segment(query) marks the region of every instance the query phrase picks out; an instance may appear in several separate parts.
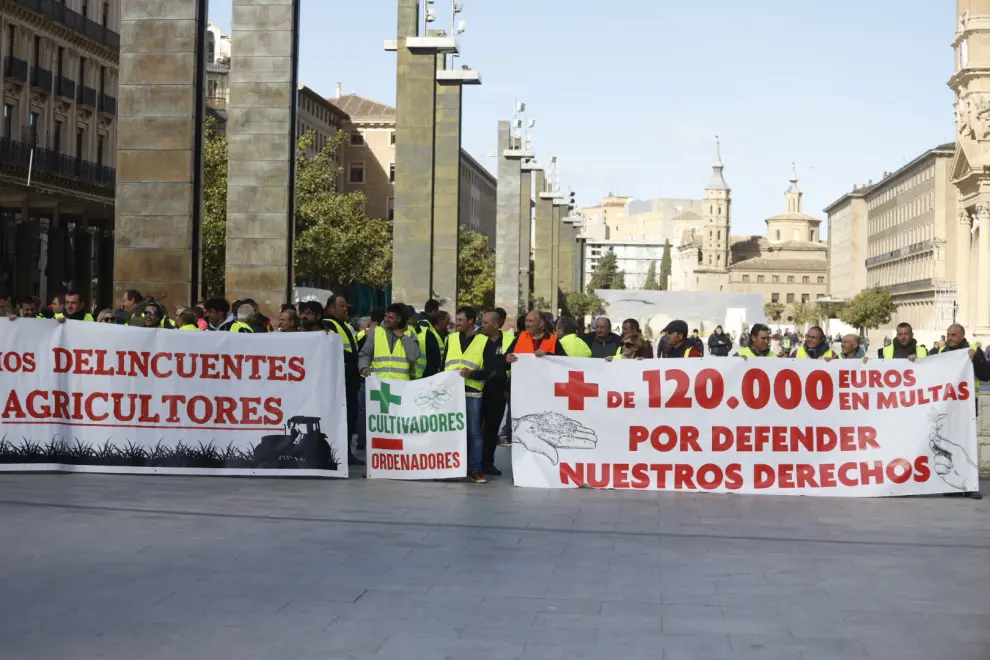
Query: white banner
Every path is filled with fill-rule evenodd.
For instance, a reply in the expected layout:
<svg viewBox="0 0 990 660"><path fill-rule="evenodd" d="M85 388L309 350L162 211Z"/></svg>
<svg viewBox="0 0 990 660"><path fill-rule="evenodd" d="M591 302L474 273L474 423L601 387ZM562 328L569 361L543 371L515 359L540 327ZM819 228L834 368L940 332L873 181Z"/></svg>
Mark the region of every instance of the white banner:
<svg viewBox="0 0 990 660"><path fill-rule="evenodd" d="M548 488L581 487L861 497L944 493L978 490L974 375L966 350L916 360L829 361L723 358L627 361L522 356L512 369L513 469L515 485Z"/></svg>
<svg viewBox="0 0 990 660"><path fill-rule="evenodd" d="M59 324L51 320L19 319L13 322L0 319L0 392L4 398L0 422L0 471L42 470L129 473L308 476L347 477L346 408L341 339L325 333L247 334L149 329L74 321Z"/></svg>
<svg viewBox="0 0 990 660"><path fill-rule="evenodd" d="M384 380L372 375L365 380L367 435L367 474L369 478L406 479L443 479L464 477L466 473L466 410L464 380L458 372L444 372L426 379L409 381Z"/></svg>

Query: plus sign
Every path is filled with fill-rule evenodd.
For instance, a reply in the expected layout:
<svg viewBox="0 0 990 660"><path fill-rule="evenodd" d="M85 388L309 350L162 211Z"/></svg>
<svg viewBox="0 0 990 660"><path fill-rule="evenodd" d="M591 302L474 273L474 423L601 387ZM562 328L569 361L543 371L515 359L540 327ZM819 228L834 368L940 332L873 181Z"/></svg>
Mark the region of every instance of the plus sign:
<svg viewBox="0 0 990 660"><path fill-rule="evenodd" d="M555 396L568 398L568 410L585 410L585 399L589 397L598 397L599 388L597 384L584 382L584 376L583 372L577 371L569 371L569 380L565 383L555 383Z"/></svg>
<svg viewBox="0 0 990 660"><path fill-rule="evenodd" d="M370 392L370 399L379 403L381 414L389 414L389 409L391 404L401 405L402 398L398 395L391 394L388 382L383 382L380 387L380 390L374 390Z"/></svg>

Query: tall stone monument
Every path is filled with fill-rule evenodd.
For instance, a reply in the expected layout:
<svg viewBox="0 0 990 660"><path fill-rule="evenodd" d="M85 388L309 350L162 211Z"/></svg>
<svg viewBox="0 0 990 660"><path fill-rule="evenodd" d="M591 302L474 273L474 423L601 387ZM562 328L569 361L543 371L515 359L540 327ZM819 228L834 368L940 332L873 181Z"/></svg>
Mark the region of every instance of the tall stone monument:
<svg viewBox="0 0 990 660"><path fill-rule="evenodd" d="M230 300L253 298L267 315L277 313L282 303L291 300L293 287L293 236L295 209L295 140L296 131L299 0L233 0L232 23L232 45L227 132L229 165L228 180L226 270L226 295Z"/></svg>
<svg viewBox="0 0 990 660"><path fill-rule="evenodd" d="M205 38L208 0L123 0L121 5L118 136L114 264L114 295L118 300L123 291L133 288L159 299L170 308L194 302L200 293L199 276L204 106Z"/></svg>
<svg viewBox="0 0 990 660"><path fill-rule="evenodd" d="M393 300L419 306L435 295L446 299L448 305L456 305L457 277L458 225L462 84L480 84L480 76L468 69L455 70L444 62L445 55L457 53L456 37L439 32L420 36L420 0L398 0L397 40L385 42L386 50L397 52L396 131L393 238Z"/></svg>
<svg viewBox="0 0 990 660"><path fill-rule="evenodd" d="M955 72L947 83L955 91L956 153L952 174L957 194L957 218L948 221L955 224L955 240L950 242L946 262L955 264L955 272L947 275L956 280L958 310L956 320L966 326L969 338L990 339L990 72L990 0L958 0L956 32L953 42L955 53Z"/></svg>
<svg viewBox="0 0 990 660"><path fill-rule="evenodd" d="M547 175L542 171L537 171L535 177L536 200L534 241L533 286L535 299L545 301L549 306L553 299L552 273L553 265L556 255L552 248L553 238L553 208L554 196L561 194L551 192L547 183ZM557 311L555 306L552 311Z"/></svg>
<svg viewBox="0 0 990 660"><path fill-rule="evenodd" d="M511 132L510 121L500 121L498 125L498 155L496 209L496 269L495 298L496 306L504 308L507 312L507 325L513 327L518 316L528 311L528 299L522 298L523 287L520 281L522 272L522 257L520 241L521 229L520 214L522 185L521 180L523 160L534 158L533 152L521 149Z"/></svg>
<svg viewBox="0 0 990 660"><path fill-rule="evenodd" d="M463 86L481 84L480 74L465 67L458 69L452 67L453 56L440 55L437 60L434 163L434 195L433 210L432 277L431 296L443 301L448 308L456 308L458 292L459 253L459 235L461 138ZM413 299L410 304L422 304L419 299ZM412 246L403 246L403 250L412 249Z"/></svg>

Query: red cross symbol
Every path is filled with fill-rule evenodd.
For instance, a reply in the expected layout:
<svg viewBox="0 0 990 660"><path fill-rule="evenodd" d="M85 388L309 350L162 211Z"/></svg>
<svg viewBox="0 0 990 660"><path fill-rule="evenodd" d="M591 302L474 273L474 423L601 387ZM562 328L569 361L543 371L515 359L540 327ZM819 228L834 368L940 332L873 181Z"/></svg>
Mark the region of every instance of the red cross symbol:
<svg viewBox="0 0 990 660"><path fill-rule="evenodd" d="M569 380L565 383L555 383L555 397L566 397L568 400L568 410L585 410L585 399L591 397L598 397L599 389L598 384L584 382L584 376L583 372L577 371L569 371Z"/></svg>

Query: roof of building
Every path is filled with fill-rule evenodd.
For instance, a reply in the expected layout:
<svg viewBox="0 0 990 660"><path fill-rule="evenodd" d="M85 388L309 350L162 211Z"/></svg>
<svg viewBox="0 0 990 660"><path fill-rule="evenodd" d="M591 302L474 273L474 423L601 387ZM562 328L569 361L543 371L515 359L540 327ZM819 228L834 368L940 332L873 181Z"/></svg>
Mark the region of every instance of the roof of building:
<svg viewBox="0 0 990 660"><path fill-rule="evenodd" d="M807 214L789 212L772 216L766 219L765 222L778 221L794 221L798 220L819 223L822 221L821 219Z"/></svg>
<svg viewBox="0 0 990 660"><path fill-rule="evenodd" d="M333 98L326 99L353 119L364 119L380 121L395 121L396 115L395 107L369 99L352 93Z"/></svg>
<svg viewBox="0 0 990 660"><path fill-rule="evenodd" d="M461 155L462 163L466 163L488 182L493 187L497 186L497 179L479 162L468 152L462 148L461 151Z"/></svg>
<svg viewBox="0 0 990 660"><path fill-rule="evenodd" d="M714 164L712 177L706 190L730 190L723 176L723 165L720 153L720 145L717 138L717 141L716 159Z"/></svg>
<svg viewBox="0 0 990 660"><path fill-rule="evenodd" d="M826 272L828 267L828 262L824 259L783 259L759 257L734 263L729 268L733 270L791 271Z"/></svg>
<svg viewBox="0 0 990 660"><path fill-rule="evenodd" d="M331 113L343 119L347 117L347 114L329 100L323 97L314 90L302 84L299 89L300 94L323 106Z"/></svg>
<svg viewBox="0 0 990 660"><path fill-rule="evenodd" d="M686 210L673 218L674 221L685 220L702 220L703 216L691 210Z"/></svg>

